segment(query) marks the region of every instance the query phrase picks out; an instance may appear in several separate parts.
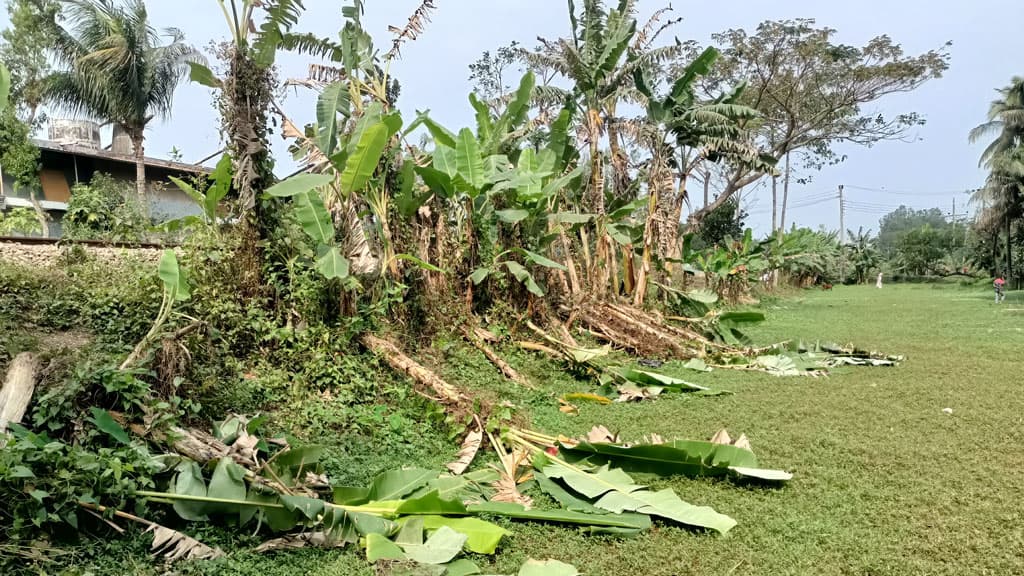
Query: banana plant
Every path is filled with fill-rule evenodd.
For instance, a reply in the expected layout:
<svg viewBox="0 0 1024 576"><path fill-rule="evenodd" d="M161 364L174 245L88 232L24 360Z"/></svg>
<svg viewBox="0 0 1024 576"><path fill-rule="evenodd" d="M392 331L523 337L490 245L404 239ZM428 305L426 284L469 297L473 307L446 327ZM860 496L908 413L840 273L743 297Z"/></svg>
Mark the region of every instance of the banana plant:
<svg viewBox="0 0 1024 576"><path fill-rule="evenodd" d="M219 234L219 229L217 225L219 204L227 195L231 189L233 177L233 167L231 155L226 154L221 157L211 175L207 178L207 182L194 184L173 176L168 177L178 188L192 199L201 210L201 215L191 215L169 221L159 227L164 231L171 232L185 229L200 225L206 225L211 227L215 234Z"/></svg>
<svg viewBox="0 0 1024 576"><path fill-rule="evenodd" d="M679 77L674 80L664 96L656 95L650 69L638 66L634 71L634 82L638 91L647 101L647 123L655 128L651 146L654 151L648 197L647 221L642 259L633 303L641 306L646 298L655 237L662 237L661 245L668 247L669 253L657 255L661 260L668 263L680 257L678 250L678 229L687 195L686 186L691 174L706 163L729 162L749 166L753 169L768 172L774 169L774 159L760 152L746 138L746 125L759 119L758 111L738 103L746 87L742 85L709 101L701 101L696 93L697 82L711 71L721 54L717 49L709 47L683 69ZM670 165L675 165L674 175Z"/></svg>
<svg viewBox="0 0 1024 576"><path fill-rule="evenodd" d="M120 366L119 370L126 370L138 361L147 348L156 338L172 314L175 304L188 300L191 296L191 289L185 272L180 266L173 250L167 249L163 253L158 265L158 275L163 287L161 306L152 326L145 336L140 340L129 355Z"/></svg>

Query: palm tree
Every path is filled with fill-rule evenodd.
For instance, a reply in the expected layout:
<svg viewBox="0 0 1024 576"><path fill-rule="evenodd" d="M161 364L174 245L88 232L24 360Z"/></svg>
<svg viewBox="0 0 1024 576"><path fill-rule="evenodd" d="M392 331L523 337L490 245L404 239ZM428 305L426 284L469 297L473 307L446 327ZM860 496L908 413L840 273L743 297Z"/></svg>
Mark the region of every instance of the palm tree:
<svg viewBox="0 0 1024 576"><path fill-rule="evenodd" d="M1005 226L1006 236L1006 275L1012 278L1012 238L1013 222L1024 216L1024 134L1024 77L1014 77L1010 85L999 90L1000 98L991 103L987 121L970 132L970 141L974 143L985 136L996 136L982 154L979 164L990 170L985 186L975 193L973 201L982 203L984 208L980 224L982 228L990 231L996 238L999 229Z"/></svg>
<svg viewBox="0 0 1024 576"><path fill-rule="evenodd" d="M69 28L54 23L56 42L54 47L57 63L66 69L49 75L45 94L51 103L70 112L112 123L124 130L132 141L136 167L136 186L140 201L145 206L146 187L144 153L144 130L154 117L165 119L170 116L174 91L189 71L188 63L204 61L198 51L184 42L184 34L179 30L170 27L159 34L149 23L146 9L142 0L128 0L122 5L115 5L114 0L68 0L65 15ZM168 44L161 44L161 36L169 38Z"/></svg>

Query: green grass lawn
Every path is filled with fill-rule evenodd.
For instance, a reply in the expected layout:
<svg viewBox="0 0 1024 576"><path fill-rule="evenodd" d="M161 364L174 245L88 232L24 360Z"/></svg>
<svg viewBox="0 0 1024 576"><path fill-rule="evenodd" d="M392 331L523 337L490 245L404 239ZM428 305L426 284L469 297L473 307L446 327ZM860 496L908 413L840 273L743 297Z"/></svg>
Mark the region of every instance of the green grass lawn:
<svg viewBox="0 0 1024 576"><path fill-rule="evenodd" d="M687 379L735 392L733 396L693 399L677 396L639 404L581 405L578 417L561 414L550 392L581 391L586 386L551 369L555 366L510 353L510 359L549 391L545 394L507 393L530 412L535 429L574 435L602 423L629 440L653 432L669 438L706 438L724 426L735 436L746 432L763 466L794 471L795 479L782 489L742 487L726 481L644 478L655 488L671 487L690 503L708 505L735 518L740 524L723 538L659 524L651 531L631 541L591 537L576 530L549 525L516 523L496 559L474 558L496 573L513 573L525 558L555 558L572 563L587 575L983 575L1024 575L1024 379L1019 358L1024 341L1024 299L1017 293L997 308L987 291L951 287L889 286L880 291L872 287L838 287L832 292L808 292L764 306L769 321L751 332L756 341L765 343L793 339L837 341L908 356L901 367L843 369L824 379L800 378L778 379L764 374L718 371L708 374L684 373ZM304 551L267 557L238 553L218 562L179 567L181 573L374 575L357 551ZM481 381L497 381L487 364L474 360L469 366L449 361L445 374L453 380L475 368ZM144 542L129 543L134 564L121 564L119 574L144 571Z"/></svg>

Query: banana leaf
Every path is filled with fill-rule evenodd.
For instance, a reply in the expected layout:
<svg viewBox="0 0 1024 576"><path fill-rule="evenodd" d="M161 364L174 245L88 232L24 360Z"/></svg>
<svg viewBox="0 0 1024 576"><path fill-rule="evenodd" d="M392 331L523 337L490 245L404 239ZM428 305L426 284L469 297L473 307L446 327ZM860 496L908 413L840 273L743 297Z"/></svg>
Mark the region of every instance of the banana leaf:
<svg viewBox="0 0 1024 576"><path fill-rule="evenodd" d="M643 514L589 514L564 510L549 510L527 509L519 504L499 502L486 502L472 505L467 507L470 514L485 514L517 520L527 520L577 525L619 528L640 531L647 529L651 526L650 518Z"/></svg>
<svg viewBox="0 0 1024 576"><path fill-rule="evenodd" d="M629 472L650 473L662 476L680 475L690 477L738 477L781 482L790 480L792 475L782 471L760 469L755 455L749 450L733 446L700 441L675 441L665 444L639 445L627 447L615 444L582 442L574 446L563 446L564 453L568 461L584 460L595 465L613 465Z"/></svg>
<svg viewBox="0 0 1024 576"><path fill-rule="evenodd" d="M663 388L672 392L699 391L706 391L708 388L688 382L684 380L660 373L635 369L626 367L609 367L607 370L624 380L642 387L653 386Z"/></svg>
<svg viewBox="0 0 1024 576"><path fill-rule="evenodd" d="M561 479L573 490L591 499L596 499L594 506L616 513L629 511L656 516L688 526L711 529L723 534L735 526L736 522L728 516L718 513L709 507L692 505L680 499L673 491L668 489L657 492L650 491L644 486L635 484L630 476L620 469L612 469L606 466L598 468L591 472L551 459L541 470L548 477Z"/></svg>
<svg viewBox="0 0 1024 576"><path fill-rule="evenodd" d="M472 552L482 554L494 554L503 536L510 534L507 530L495 524L473 517L466 517L454 518L437 515L416 516L416 518L422 520L424 529L431 531L437 530L445 526L467 536L465 545L466 549Z"/></svg>
<svg viewBox="0 0 1024 576"><path fill-rule="evenodd" d="M424 496L432 491L436 491L441 499L450 500L456 499L463 501L471 500L476 501L484 500L491 491L487 486L500 479L500 474L492 468L484 468L457 476L442 475L431 480L414 492L409 495L410 499ZM336 503L347 503L339 502L335 499Z"/></svg>

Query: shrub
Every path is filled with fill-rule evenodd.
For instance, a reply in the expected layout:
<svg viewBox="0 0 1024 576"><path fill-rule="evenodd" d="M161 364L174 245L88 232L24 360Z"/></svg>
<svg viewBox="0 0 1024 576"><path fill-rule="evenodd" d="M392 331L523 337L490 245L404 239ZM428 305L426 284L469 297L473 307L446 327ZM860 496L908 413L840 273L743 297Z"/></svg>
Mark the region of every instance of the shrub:
<svg viewBox="0 0 1024 576"><path fill-rule="evenodd" d="M118 180L104 173L96 173L88 184L79 183L72 188L70 200L63 221L65 238L80 240L103 240L129 242L137 242L143 239L150 227L150 223L143 207L139 205L133 188L126 182Z"/></svg>

